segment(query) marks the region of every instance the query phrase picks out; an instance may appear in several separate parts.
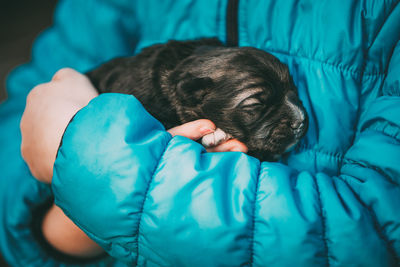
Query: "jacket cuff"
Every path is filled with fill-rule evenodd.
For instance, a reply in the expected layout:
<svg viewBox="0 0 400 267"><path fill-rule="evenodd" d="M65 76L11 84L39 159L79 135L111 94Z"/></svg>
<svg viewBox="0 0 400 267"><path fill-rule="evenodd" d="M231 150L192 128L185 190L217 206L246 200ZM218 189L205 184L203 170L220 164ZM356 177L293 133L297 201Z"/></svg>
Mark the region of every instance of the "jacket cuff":
<svg viewBox="0 0 400 267"><path fill-rule="evenodd" d="M66 128L54 167L52 185L56 204L61 207L68 216L95 241L114 256L121 258L129 258L129 262L133 262L136 255L131 254L126 248L136 245L136 235L143 202L151 179L165 148L172 137L157 120L153 118L133 96L122 94L102 94L94 99L85 107L78 112ZM112 242L122 229L126 229L126 236L122 242Z"/></svg>

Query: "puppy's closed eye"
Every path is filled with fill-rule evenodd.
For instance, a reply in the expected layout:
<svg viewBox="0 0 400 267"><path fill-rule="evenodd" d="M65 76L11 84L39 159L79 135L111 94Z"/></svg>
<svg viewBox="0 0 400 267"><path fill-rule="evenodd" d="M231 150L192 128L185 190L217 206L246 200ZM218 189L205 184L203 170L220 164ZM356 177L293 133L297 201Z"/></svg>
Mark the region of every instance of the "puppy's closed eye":
<svg viewBox="0 0 400 267"><path fill-rule="evenodd" d="M241 111L242 111L242 116L244 116L244 121L250 124L258 120L266 109L266 107L264 103L262 103L260 99L254 97L250 97L241 102L239 106Z"/></svg>
<svg viewBox="0 0 400 267"><path fill-rule="evenodd" d="M258 98L252 97L250 98L248 98L243 101L242 102L241 104L242 108L253 108L262 107L263 105L263 104Z"/></svg>
<svg viewBox="0 0 400 267"><path fill-rule="evenodd" d="M265 105L260 99L252 97L253 98L249 98L245 99L241 104L240 102L240 107L241 109L247 111L245 110L250 110L259 111L257 110L262 109L266 106Z"/></svg>

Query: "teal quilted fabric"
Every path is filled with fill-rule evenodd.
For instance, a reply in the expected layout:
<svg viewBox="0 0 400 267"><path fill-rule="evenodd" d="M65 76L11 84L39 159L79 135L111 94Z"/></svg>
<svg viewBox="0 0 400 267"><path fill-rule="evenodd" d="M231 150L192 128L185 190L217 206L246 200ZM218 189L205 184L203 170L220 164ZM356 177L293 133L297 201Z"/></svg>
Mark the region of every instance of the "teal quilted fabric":
<svg viewBox="0 0 400 267"><path fill-rule="evenodd" d="M181 40L215 36L226 42L227 0L203 1L186 0L144 1L120 0L61 0L56 11L54 25L39 36L32 49L32 61L16 69L9 77L7 85L9 98L0 108L0 250L12 266L68 266L72 265L115 266L125 265L156 266L400 266L400 6L398 0L322 1L300 0L240 0L238 11L239 46L253 46L272 53L288 65L310 119L309 130L304 139L278 163L263 162L238 152L208 153L197 143L183 137L171 137L159 122L150 116L133 96L115 94L100 95L75 115L66 131L56 161L52 187L41 184L32 178L20 155L19 122L29 90L39 83L48 81L57 70L63 67L71 67L83 72L113 57L131 55L152 44L174 39ZM56 202L79 226L111 255L87 263L62 261L41 246L31 225L37 208L54 196Z"/></svg>

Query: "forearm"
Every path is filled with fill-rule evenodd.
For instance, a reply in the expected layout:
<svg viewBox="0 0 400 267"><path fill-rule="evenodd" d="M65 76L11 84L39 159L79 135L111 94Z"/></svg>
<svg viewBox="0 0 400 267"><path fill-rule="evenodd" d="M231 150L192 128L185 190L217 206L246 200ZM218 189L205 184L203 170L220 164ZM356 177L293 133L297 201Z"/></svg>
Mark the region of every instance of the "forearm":
<svg viewBox="0 0 400 267"><path fill-rule="evenodd" d="M47 242L62 253L77 257L83 257L85 258L94 257L102 253L103 249L91 239L67 217L59 207L55 205L53 205L44 217L42 225L42 233Z"/></svg>
<svg viewBox="0 0 400 267"><path fill-rule="evenodd" d="M37 86L30 94L21 124L22 142L21 148L23 156L34 176L42 182L51 183L53 175L53 165L62 136L69 122L78 110L87 105L89 101L97 96L97 92L86 77L70 69L65 69L57 72L51 82ZM71 221L58 206L53 205L44 218L42 225L42 233L47 242L56 249L66 254L81 257L92 257L101 253L102 249ZM210 120L198 120L169 130L171 135L182 135L195 140L199 139L215 130L215 126ZM236 140L230 140L225 143L214 147L212 151L248 151L244 144ZM159 129L166 136L163 128L159 123ZM147 120L154 120L146 112ZM81 160L79 164L86 165ZM93 220L99 220L94 215ZM93 166L92 163L85 166Z"/></svg>

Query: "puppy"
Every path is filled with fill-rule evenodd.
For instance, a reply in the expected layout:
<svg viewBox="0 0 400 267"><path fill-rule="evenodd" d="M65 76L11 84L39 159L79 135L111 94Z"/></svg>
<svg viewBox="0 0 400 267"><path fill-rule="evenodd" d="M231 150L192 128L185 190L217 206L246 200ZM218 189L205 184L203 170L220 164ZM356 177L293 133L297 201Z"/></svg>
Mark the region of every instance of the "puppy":
<svg viewBox="0 0 400 267"><path fill-rule="evenodd" d="M113 59L86 74L100 93L113 92L131 94L135 96L151 114L163 124L167 129L190 121L202 118L212 120L219 129L214 135L203 138L203 144L216 145L219 141L234 137L248 146L249 154L263 160L275 160L290 147L297 143L305 134L308 123L307 115L298 97L296 88L286 66L269 53L252 47L225 47L218 39L201 39L193 41L170 41L165 44L157 44L144 49L137 56Z"/></svg>

